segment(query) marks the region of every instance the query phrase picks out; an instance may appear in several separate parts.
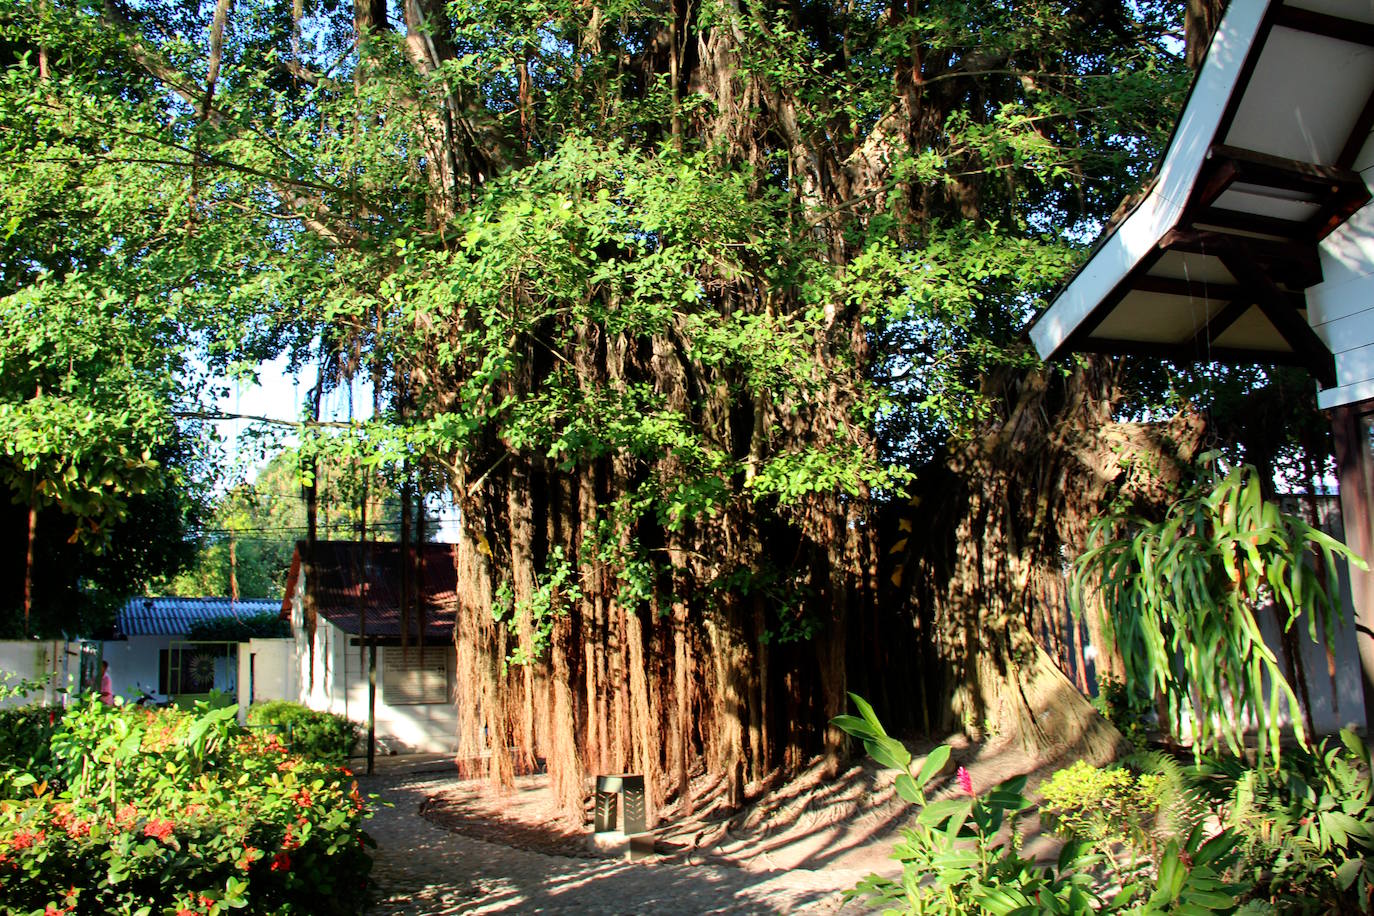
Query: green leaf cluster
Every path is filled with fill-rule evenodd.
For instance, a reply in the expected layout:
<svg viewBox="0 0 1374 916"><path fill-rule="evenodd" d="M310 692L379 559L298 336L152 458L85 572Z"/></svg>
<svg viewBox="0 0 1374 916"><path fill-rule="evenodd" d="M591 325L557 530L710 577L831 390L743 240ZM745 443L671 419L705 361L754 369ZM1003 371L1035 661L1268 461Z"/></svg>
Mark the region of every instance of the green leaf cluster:
<svg viewBox="0 0 1374 916"><path fill-rule="evenodd" d="M1248 720L1257 722L1260 756L1277 755L1284 712L1300 741L1305 739L1301 708L1261 630L1256 613L1271 601L1281 611L1284 629L1303 623L1310 640L1333 647L1338 616L1338 560L1364 566L1343 544L1264 499L1255 469L1241 466L1210 482L1206 477L1172 504L1161 522L1107 516L1094 525L1095 546L1075 562L1079 601L1086 582L1099 580L1110 626L1107 632L1125 662L1127 682L1163 696L1176 734L1190 731L1198 751L1220 742L1239 754ZM1319 555L1325 577L1316 575L1310 555Z"/></svg>
<svg viewBox="0 0 1374 916"><path fill-rule="evenodd" d="M1317 913L1360 909L1374 888L1374 789L1370 774L1370 753L1364 741L1351 730L1342 730L1338 741L1327 739L1312 748L1286 751L1278 768L1256 767L1236 758L1207 756L1195 769L1193 781L1208 802L1214 817L1241 837L1242 874L1254 885L1254 897L1271 903L1284 912Z"/></svg>
<svg viewBox="0 0 1374 916"><path fill-rule="evenodd" d="M985 792L972 791L970 779L954 796L928 798L927 787L946 766L951 752L947 744L936 748L914 772L912 758L900 742L886 734L869 704L851 693L860 716L838 715L831 723L861 741L877 762L900 770L895 787L902 798L919 809L892 853L904 866L900 881L871 875L850 892L889 914L987 914L1025 916L1048 913L1081 915L1105 913L1198 914L1237 912L1239 887L1226 878L1236 860L1240 837L1228 829L1209 836L1200 826L1161 845L1148 874L1134 868L1120 872L1126 882L1103 877L1102 866L1111 862L1112 851L1094 849L1107 834L1093 840L1074 838L1065 843L1054 866L1041 865L1021 855L1018 819L1034 806L1024 793L1026 776L1013 777ZM1122 796L1121 778L1096 772L1087 777L1081 770L1061 778L1061 786L1088 781L1098 797ZM1100 817L1086 811L1090 796L1060 810L1073 810L1075 825L1105 828Z"/></svg>
<svg viewBox="0 0 1374 916"><path fill-rule="evenodd" d="M346 717L333 713L309 709L301 704L283 700L274 700L254 704L248 708L247 719L249 727L270 728L292 752L313 761L339 766L344 765L357 746L360 735L360 726Z"/></svg>
<svg viewBox="0 0 1374 916"><path fill-rule="evenodd" d="M186 638L191 641L237 641L242 642L255 638L289 638L291 634L290 624L273 611L259 614L237 617L226 615L222 617L195 621L188 629Z"/></svg>
<svg viewBox="0 0 1374 916"><path fill-rule="evenodd" d="M521 628L529 627L531 637L514 647L505 660L506 665L530 665L543 658L552 637L558 618L565 617L583 596L576 567L565 557L561 548L555 547L549 554L544 572L537 578L533 592L524 600L517 601L509 579L503 580L493 603L493 616L498 623L508 619Z"/></svg>

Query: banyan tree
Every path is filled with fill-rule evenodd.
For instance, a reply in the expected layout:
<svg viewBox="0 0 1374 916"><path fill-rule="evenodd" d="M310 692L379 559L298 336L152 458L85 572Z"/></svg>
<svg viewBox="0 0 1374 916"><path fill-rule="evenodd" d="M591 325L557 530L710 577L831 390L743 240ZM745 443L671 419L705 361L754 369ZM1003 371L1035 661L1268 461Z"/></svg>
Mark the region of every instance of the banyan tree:
<svg viewBox="0 0 1374 916"><path fill-rule="evenodd" d="M1061 603L1063 558L1080 544L1088 521L1133 473L1132 450L1186 454L1196 437L1112 422L1122 372L1104 361L1058 370L1036 369L1018 335L1027 315L1067 272L1126 184L1141 182L1187 79L1172 51L1183 9L1121 0L1016 3L944 0L755 3L744 0L399 0L219 0L209 3L44 0L0 15L15 106L27 105L27 141L50 144L68 187L122 180L139 189L138 243L121 249L145 271L140 295L163 298L218 363L244 364L281 350L321 365L321 385L367 381L376 400L370 421L303 424L303 451L379 466L409 492L446 493L458 509L460 759L481 761L498 784L545 761L560 800L578 808L588 773L645 772L653 806L688 797L694 771L722 774L735 804L750 781L822 755L841 761L844 736L827 724L853 690L874 697L889 724L1017 732L1038 751L1069 742L1100 751L1114 741L1032 637Z"/></svg>

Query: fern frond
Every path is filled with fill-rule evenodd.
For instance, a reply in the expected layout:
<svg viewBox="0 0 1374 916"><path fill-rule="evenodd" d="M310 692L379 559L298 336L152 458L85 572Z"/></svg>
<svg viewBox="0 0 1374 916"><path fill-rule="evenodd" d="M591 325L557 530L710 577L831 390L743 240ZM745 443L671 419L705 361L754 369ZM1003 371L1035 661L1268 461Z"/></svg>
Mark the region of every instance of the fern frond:
<svg viewBox="0 0 1374 916"><path fill-rule="evenodd" d="M1145 750L1123 759L1123 765L1140 775L1155 777L1159 808L1155 823L1150 831L1156 840L1165 841L1186 836L1212 813L1206 795L1198 790L1184 766L1173 756L1159 750Z"/></svg>

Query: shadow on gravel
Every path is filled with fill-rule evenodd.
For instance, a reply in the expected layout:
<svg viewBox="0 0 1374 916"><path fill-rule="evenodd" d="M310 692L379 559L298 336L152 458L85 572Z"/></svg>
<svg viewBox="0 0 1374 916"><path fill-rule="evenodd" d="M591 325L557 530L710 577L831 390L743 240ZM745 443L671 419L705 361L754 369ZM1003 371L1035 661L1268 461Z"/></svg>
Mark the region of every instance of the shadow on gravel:
<svg viewBox="0 0 1374 916"><path fill-rule="evenodd" d="M359 780L364 792L377 793L395 807L381 809L368 829L378 841L373 875L379 897L369 912L379 914L531 913L632 914L788 913L817 906L835 897L833 887L807 887L788 872L761 872L715 865L690 865L677 858L645 863L554 855L452 832L419 817L420 808L444 776L437 774L400 773Z"/></svg>

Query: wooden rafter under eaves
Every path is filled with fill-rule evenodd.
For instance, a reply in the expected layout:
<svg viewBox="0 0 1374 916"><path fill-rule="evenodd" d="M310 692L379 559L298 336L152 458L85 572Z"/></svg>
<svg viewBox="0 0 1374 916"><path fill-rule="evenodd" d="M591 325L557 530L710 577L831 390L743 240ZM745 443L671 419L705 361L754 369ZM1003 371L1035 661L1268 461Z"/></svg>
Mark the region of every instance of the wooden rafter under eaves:
<svg viewBox="0 0 1374 916"><path fill-rule="evenodd" d="M1328 274L1364 258L1374 275L1374 218L1366 220L1371 195L1365 177L1374 165L1374 6L1317 0L1231 3L1212 43L1154 183L1133 210L1100 239L1091 256L1030 329L1032 340L1045 359L1075 351L1137 354L1180 362L1209 361L1287 364L1306 367L1323 388L1358 395L1368 354L1362 350L1347 361L1344 351L1364 347L1361 324L1352 345L1347 325L1333 324L1326 289L1336 284ZM1365 319L1374 342L1374 306Z"/></svg>

